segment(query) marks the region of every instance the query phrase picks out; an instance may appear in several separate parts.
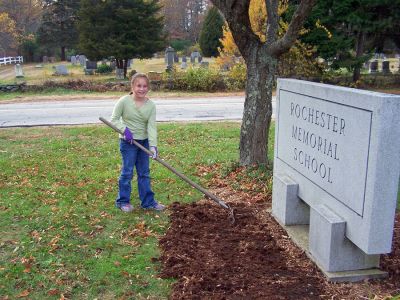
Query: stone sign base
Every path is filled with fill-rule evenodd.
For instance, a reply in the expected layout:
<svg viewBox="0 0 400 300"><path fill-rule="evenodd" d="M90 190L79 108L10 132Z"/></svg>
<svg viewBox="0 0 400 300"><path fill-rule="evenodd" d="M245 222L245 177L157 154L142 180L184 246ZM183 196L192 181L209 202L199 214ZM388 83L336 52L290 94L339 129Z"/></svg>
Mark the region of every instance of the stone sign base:
<svg viewBox="0 0 400 300"><path fill-rule="evenodd" d="M336 214L325 205L317 205L310 210L310 207L298 197L298 185L289 177L283 174L275 174L273 182L273 197L272 214L299 246L304 249L308 256L314 261L327 277L329 281L357 281L369 278L377 278L386 276L386 273L378 270L380 255L367 255L350 241L345 235L346 223L341 217Z"/></svg>
<svg viewBox="0 0 400 300"><path fill-rule="evenodd" d="M326 277L329 282L353 282L362 281L368 279L379 279L387 277L388 273L375 268L351 271L329 272L325 270L317 263L315 259L311 254L309 250L309 225L296 225L286 226L281 223L279 224L284 228L291 239L295 244L305 251L305 254L312 260L313 260Z"/></svg>

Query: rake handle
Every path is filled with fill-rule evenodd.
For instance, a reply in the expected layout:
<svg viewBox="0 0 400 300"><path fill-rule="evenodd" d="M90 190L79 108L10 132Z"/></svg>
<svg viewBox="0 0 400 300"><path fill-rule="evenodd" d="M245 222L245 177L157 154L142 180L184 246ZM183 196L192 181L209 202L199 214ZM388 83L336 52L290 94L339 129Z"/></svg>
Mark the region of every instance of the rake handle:
<svg viewBox="0 0 400 300"><path fill-rule="evenodd" d="M230 207L223 201L213 194L196 183L194 182L186 176L178 171L166 162L157 156L157 157L153 159L155 160L171 171L190 185L195 188L214 201L218 204L226 209L230 209ZM102 117L99 117L100 122L101 121L118 133L124 136L123 132L110 122ZM134 140L133 139L133 144L140 148L142 150L146 153L151 156L153 155L153 152L144 147L140 144Z"/></svg>

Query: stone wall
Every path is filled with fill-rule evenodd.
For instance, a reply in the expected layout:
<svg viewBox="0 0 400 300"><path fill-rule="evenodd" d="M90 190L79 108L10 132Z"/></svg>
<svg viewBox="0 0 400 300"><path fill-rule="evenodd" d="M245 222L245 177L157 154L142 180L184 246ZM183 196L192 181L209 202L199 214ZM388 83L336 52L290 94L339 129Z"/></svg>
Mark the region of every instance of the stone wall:
<svg viewBox="0 0 400 300"><path fill-rule="evenodd" d="M25 90L26 86L25 82L20 84L12 84L0 85L0 92L12 92L21 91Z"/></svg>

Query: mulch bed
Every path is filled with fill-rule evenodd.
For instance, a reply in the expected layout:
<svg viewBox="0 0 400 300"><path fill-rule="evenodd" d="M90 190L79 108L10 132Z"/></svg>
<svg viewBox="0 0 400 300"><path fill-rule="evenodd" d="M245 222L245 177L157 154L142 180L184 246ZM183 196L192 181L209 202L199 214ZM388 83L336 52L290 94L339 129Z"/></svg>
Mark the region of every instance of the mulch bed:
<svg viewBox="0 0 400 300"><path fill-rule="evenodd" d="M226 187L212 192L238 196L235 201L231 200L230 204L236 210L236 221L233 225L229 222L226 211L210 201L205 200L194 204L186 205L175 203L170 207L171 226L160 242L162 253L160 260L163 266L161 277L166 278L177 278L170 298L174 299L385 299L400 293L400 214L396 215L393 249L390 255L382 255L381 268L389 273L389 277L384 280L373 280L356 283L328 283L322 273L290 239L285 232L267 211L271 203L262 199L246 198L246 194L235 193Z"/></svg>

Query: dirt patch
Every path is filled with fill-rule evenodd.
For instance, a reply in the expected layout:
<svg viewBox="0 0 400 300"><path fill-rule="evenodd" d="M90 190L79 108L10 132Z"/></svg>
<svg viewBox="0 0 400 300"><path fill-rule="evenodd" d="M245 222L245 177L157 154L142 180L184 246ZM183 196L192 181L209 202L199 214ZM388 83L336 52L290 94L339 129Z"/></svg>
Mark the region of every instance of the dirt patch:
<svg viewBox="0 0 400 300"><path fill-rule="evenodd" d="M382 281L372 281L349 284L335 284L327 283L324 276L306 256L303 251L293 244L286 233L267 212L267 203L236 202L231 204L236 210L236 223L231 225L224 210L210 202L185 205L174 203L171 207L171 227L160 242L162 253L160 259L163 265L162 278L172 277L178 279L173 288L171 299L355 299L365 298L385 299L386 296L400 294L400 214L396 218L393 254L383 256L381 261L382 269L389 272L389 278Z"/></svg>

